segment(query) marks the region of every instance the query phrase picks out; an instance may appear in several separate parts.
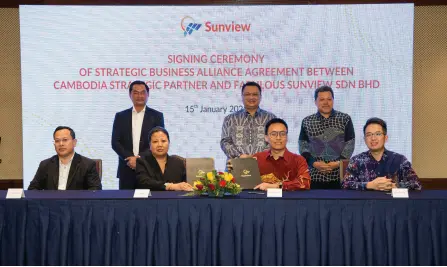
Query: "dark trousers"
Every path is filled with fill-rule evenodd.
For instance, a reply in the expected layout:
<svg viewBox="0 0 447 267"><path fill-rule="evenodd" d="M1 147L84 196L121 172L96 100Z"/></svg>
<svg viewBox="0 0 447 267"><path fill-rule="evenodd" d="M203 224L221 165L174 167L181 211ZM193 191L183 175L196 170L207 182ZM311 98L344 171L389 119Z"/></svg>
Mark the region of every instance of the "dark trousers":
<svg viewBox="0 0 447 267"><path fill-rule="evenodd" d="M311 181L311 189L341 189L341 186L340 181L336 180L336 181L323 182Z"/></svg>
<svg viewBox="0 0 447 267"><path fill-rule="evenodd" d="M135 177L127 177L125 178L119 178L119 189L122 190L132 190L136 189L137 186L136 179Z"/></svg>

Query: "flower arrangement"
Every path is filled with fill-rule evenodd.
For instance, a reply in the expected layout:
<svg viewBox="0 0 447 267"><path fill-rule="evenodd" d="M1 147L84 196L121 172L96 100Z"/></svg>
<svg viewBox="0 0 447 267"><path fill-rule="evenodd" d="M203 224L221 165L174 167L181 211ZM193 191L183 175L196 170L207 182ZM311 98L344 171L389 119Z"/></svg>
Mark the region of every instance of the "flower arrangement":
<svg viewBox="0 0 447 267"><path fill-rule="evenodd" d="M235 179L231 173L225 172L218 172L215 170L207 173L204 173L202 177L198 180L194 182L193 189L193 195L205 195L218 197L222 197L225 195L236 195L240 193L242 189L239 184L235 183Z"/></svg>

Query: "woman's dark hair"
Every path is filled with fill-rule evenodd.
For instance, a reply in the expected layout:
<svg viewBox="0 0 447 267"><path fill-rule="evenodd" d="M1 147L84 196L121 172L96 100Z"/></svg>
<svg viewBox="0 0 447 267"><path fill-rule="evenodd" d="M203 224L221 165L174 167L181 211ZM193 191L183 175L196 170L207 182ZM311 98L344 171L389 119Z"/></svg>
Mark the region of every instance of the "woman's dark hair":
<svg viewBox="0 0 447 267"><path fill-rule="evenodd" d="M160 126L155 126L157 127L152 128L149 133L148 135L149 143L151 142L151 138L153 134L159 132L163 132L167 137L169 142L170 140L170 139L168 131L164 128Z"/></svg>

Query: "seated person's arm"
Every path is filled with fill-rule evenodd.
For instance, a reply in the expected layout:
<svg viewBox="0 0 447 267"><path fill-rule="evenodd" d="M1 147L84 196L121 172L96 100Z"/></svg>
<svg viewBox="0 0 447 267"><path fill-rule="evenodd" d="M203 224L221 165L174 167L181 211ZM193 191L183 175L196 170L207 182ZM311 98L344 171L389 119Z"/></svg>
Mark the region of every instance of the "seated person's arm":
<svg viewBox="0 0 447 267"><path fill-rule="evenodd" d="M307 163L305 159L300 157L296 159L296 167L298 170L298 175L295 177L289 177L289 179L284 181L283 182L282 186L283 190L287 191L302 190L309 190L310 188L310 179L311 179Z"/></svg>
<svg viewBox="0 0 447 267"><path fill-rule="evenodd" d="M404 157L404 162L400 165L400 169L402 174L401 184L402 184L407 188L411 190L421 190L422 188L420 181L416 173L412 167L410 162L405 158Z"/></svg>
<svg viewBox="0 0 447 267"><path fill-rule="evenodd" d="M160 181L155 179L155 173L145 161L144 159L140 158L139 157L136 161L136 170L135 168L137 183L137 188L148 189L159 191L166 190L164 181Z"/></svg>
<svg viewBox="0 0 447 267"><path fill-rule="evenodd" d="M28 188L28 190L42 190L46 189L45 186L47 175L44 169L45 169L42 162L41 162L35 175Z"/></svg>
<svg viewBox="0 0 447 267"><path fill-rule="evenodd" d="M181 177L181 181L183 182L177 183L165 183L165 190L178 191L193 191L193 189L192 185L188 184L186 181L186 170L183 164L182 166ZM181 163L184 164L183 162Z"/></svg>
<svg viewBox="0 0 447 267"><path fill-rule="evenodd" d="M359 190L367 190L367 183L369 182L364 182L360 180L359 170L358 167L358 163L353 162L351 159L346 170L342 184L342 188L346 189Z"/></svg>
<svg viewBox="0 0 447 267"><path fill-rule="evenodd" d="M185 182L180 182L182 183L166 183L166 189L164 190L177 191L193 191L193 186Z"/></svg>
<svg viewBox="0 0 447 267"><path fill-rule="evenodd" d="M101 179L100 181L99 175L96 168L96 163L94 162L92 162L89 167L85 175L85 178L84 178L87 184L87 189L90 190L101 190L102 188Z"/></svg>
<svg viewBox="0 0 447 267"><path fill-rule="evenodd" d="M192 186L185 182L175 183L168 183L164 181L158 180L155 178L156 174L150 167L142 158L138 158L136 162L136 170L137 188L150 189L156 191L168 190L175 191L192 191ZM182 179L186 180L186 174L183 175Z"/></svg>
<svg viewBox="0 0 447 267"><path fill-rule="evenodd" d="M358 167L359 163L351 160L347 167L344 179L342 184L342 188L346 189L361 190L372 190L389 191L393 187L392 183L390 178L384 177L378 177L371 181L368 180L367 177L364 177L364 174L361 174Z"/></svg>

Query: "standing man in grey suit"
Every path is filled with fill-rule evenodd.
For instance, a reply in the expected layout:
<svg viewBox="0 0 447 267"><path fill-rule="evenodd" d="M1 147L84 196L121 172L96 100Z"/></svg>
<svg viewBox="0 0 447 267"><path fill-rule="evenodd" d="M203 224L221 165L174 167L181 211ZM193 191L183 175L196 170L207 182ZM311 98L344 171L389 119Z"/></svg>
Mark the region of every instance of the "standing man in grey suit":
<svg viewBox="0 0 447 267"><path fill-rule="evenodd" d="M133 103L133 107L116 113L113 125L112 139L111 142L113 150L118 154L119 160L117 175L119 179L119 189L136 189L136 172L135 174L136 160L140 154L149 148L148 134L153 127L159 126L164 127L164 118L162 113L146 106L149 94L149 87L142 81L133 81L129 87L129 96Z"/></svg>

